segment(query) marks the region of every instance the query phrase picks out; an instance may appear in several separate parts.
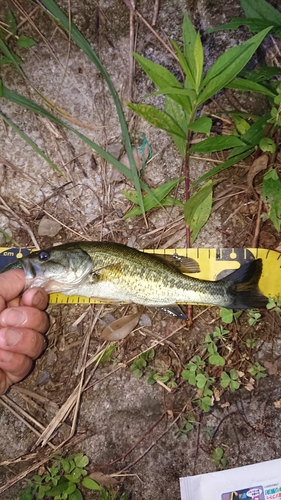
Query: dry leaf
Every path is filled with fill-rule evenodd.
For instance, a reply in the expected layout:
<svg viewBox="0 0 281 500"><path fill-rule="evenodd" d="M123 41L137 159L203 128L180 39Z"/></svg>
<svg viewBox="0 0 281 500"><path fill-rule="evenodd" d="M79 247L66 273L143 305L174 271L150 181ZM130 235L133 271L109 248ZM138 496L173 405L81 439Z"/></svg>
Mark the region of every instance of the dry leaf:
<svg viewBox="0 0 281 500"><path fill-rule="evenodd" d="M230 403L228 402L224 402L226 403L222 403L220 406L221 408L225 408L230 407Z"/></svg>
<svg viewBox="0 0 281 500"><path fill-rule="evenodd" d="M267 168L268 162L268 155L266 154L262 154L262 155L255 159L249 170L247 177L247 183L248 187L251 191L255 192L253 182L256 175Z"/></svg>
<svg viewBox="0 0 281 500"><path fill-rule="evenodd" d="M215 388L213 392L214 392L215 401L220 401L220 397L221 393L218 389Z"/></svg>
<svg viewBox="0 0 281 500"><path fill-rule="evenodd" d="M121 340L125 338L137 325L140 319L141 313L136 313L134 314L128 315L118 319L110 324L103 330L100 338L104 340L115 341Z"/></svg>
<svg viewBox="0 0 281 500"><path fill-rule="evenodd" d="M275 408L281 409L281 400L276 400L278 401L274 401L273 404Z"/></svg>
<svg viewBox="0 0 281 500"><path fill-rule="evenodd" d="M251 377L249 381L245 386L245 389L249 391L250 392L254 389L255 379Z"/></svg>
<svg viewBox="0 0 281 500"><path fill-rule="evenodd" d="M109 475L106 475L99 471L93 471L95 472L91 472L88 477L89 477L98 483L99 485L108 487L112 486L116 486L118 483L118 481L116 479Z"/></svg>

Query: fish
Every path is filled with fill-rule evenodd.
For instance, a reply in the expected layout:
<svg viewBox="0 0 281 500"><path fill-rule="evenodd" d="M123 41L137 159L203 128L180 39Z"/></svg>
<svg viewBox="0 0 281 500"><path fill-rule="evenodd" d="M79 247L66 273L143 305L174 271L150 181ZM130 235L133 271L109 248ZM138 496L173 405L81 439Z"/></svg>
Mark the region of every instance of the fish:
<svg viewBox="0 0 281 500"><path fill-rule="evenodd" d="M103 300L115 303L136 303L144 306L155 307L182 319L186 319L186 316L178 304L214 305L231 309L249 309L266 307L268 300L261 292L257 286L262 272L262 259L257 259L246 263L226 277L217 281L203 280L183 274L182 270L154 254L146 253L119 243L109 242L85 242L81 241L64 244L34 252L7 267L11 268L16 267L25 270L26 280L26 288L35 287L42 287L49 293L59 292L69 296L76 295ZM191 261L190 268L194 269ZM186 268L190 265L187 261Z"/></svg>

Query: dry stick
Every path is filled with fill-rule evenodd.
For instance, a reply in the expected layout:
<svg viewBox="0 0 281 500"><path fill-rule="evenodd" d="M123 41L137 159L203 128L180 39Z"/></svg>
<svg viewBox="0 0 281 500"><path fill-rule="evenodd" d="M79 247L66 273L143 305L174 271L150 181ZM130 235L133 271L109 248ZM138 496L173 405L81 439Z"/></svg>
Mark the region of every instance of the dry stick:
<svg viewBox="0 0 281 500"><path fill-rule="evenodd" d="M155 0L154 6L154 10L152 22L152 26L154 27L156 25L159 9L160 0Z"/></svg>
<svg viewBox="0 0 281 500"><path fill-rule="evenodd" d="M28 233L33 243L36 248L40 248L38 243L36 239L34 234L29 226L9 207L2 197L0 197L0 201L1 201L3 205L1 208L2 208L6 211L14 216L22 226Z"/></svg>
<svg viewBox="0 0 281 500"><path fill-rule="evenodd" d="M51 453L39 462L37 462L24 471L19 474L15 477L8 481L4 486L0 487L0 494L4 492L15 484L19 481L25 478L29 473L34 471L34 470L38 469L47 462L50 458Z"/></svg>
<svg viewBox="0 0 281 500"><path fill-rule="evenodd" d="M258 245L259 236L260 232L261 224L261 214L263 201L262 199L262 195L260 195L258 209L256 222L255 231L252 241L252 245L251 243L252 248L256 248Z"/></svg>
<svg viewBox="0 0 281 500"><path fill-rule="evenodd" d="M121 460L125 460L123 459L132 452L155 427L159 424L166 414L166 410L164 413L162 413L158 419L152 425L137 441L129 450L122 455L116 459L101 466L94 467L94 471L103 469L107 467L111 466Z"/></svg>
<svg viewBox="0 0 281 500"><path fill-rule="evenodd" d="M141 455L130 464L118 472L122 473L134 466L137 463L153 448L164 435L168 433L179 419L186 409L187 408L187 404L185 404L183 408L179 414L173 421L166 429L166 430L161 433Z"/></svg>
<svg viewBox="0 0 281 500"><path fill-rule="evenodd" d="M129 46L129 96L129 100L132 101L133 99L133 89L134 71L135 67L133 55L134 45L135 36L134 21L134 15L132 10L130 8L130 25ZM133 4L133 8L135 8L134 4L134 0L132 0Z"/></svg>

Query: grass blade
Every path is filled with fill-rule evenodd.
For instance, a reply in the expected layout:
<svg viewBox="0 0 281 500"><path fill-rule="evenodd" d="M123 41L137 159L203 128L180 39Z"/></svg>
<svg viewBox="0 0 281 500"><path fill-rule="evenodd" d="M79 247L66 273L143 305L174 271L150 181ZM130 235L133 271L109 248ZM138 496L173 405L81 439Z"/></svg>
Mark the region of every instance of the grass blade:
<svg viewBox="0 0 281 500"><path fill-rule="evenodd" d="M130 138L126 122L120 100L108 73L98 57L88 42L73 23L70 25L68 16L61 10L54 0L41 0L41 2L45 7L49 13L57 19L64 29L71 37L78 47L83 50L83 51L95 65L102 75L108 86L113 98L116 108L122 132L125 147L131 168L131 179L134 183L138 196L138 200L143 214L145 213L141 189L141 185L131 146ZM109 162L114 165L115 164L111 161Z"/></svg>

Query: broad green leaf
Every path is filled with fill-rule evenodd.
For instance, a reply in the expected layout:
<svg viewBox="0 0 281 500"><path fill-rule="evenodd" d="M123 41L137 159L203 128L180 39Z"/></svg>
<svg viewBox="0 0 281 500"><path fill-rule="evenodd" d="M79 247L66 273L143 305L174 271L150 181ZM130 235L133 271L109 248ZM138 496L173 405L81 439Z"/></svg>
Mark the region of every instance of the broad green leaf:
<svg viewBox="0 0 281 500"><path fill-rule="evenodd" d="M76 466L82 468L89 464L89 458L81 453L78 453L74 458L74 459Z"/></svg>
<svg viewBox="0 0 281 500"><path fill-rule="evenodd" d="M250 123L241 116L237 115L232 117L234 123L237 131L239 134L239 135L243 136L250 127Z"/></svg>
<svg viewBox="0 0 281 500"><path fill-rule="evenodd" d="M255 18L265 20L274 25L277 24L281 25L281 13L267 2L266 0L240 0L241 6L244 11L247 18Z"/></svg>
<svg viewBox="0 0 281 500"><path fill-rule="evenodd" d="M159 203L155 202L154 198L153 198L148 194L144 196L143 201L146 212L155 207L160 205L165 206L165 199L172 189L174 189L176 185L184 179L175 179L168 182L154 189L153 192L155 194L155 198L159 199ZM122 193L125 197L137 205L137 197L135 192L127 191L122 190ZM133 209L124 216L124 218L128 218L134 216L139 215L140 211L139 207L136 207ZM175 205L180 203L182 207L182 202L175 203L178 201L173 199Z"/></svg>
<svg viewBox="0 0 281 500"><path fill-rule="evenodd" d="M258 93L269 96L274 98L277 94L275 93L266 87L258 83L241 78L236 78L228 84L227 83L226 88L234 89L239 90Z"/></svg>
<svg viewBox="0 0 281 500"><path fill-rule="evenodd" d="M257 68L256 67L254 71L243 70L240 74L242 77L254 82L261 82L271 80L273 77L281 75L281 68L267 66L263 66L259 68Z"/></svg>
<svg viewBox="0 0 281 500"><path fill-rule="evenodd" d="M208 360L211 365L218 366L224 366L225 364L225 359L217 353L213 354L208 357Z"/></svg>
<svg viewBox="0 0 281 500"><path fill-rule="evenodd" d="M263 201L269 205L269 211L268 215L274 226L277 231L280 231L281 227L281 181L276 170L272 166L265 175L263 179L262 190L262 195Z"/></svg>
<svg viewBox="0 0 281 500"><path fill-rule="evenodd" d="M220 308L220 316L223 322L227 324L231 324L233 321L233 311L232 309Z"/></svg>
<svg viewBox="0 0 281 500"><path fill-rule="evenodd" d="M260 149L264 152L274 153L276 149L276 145L274 141L270 138L269 137L265 137L260 140L259 145Z"/></svg>
<svg viewBox="0 0 281 500"><path fill-rule="evenodd" d="M202 374L199 374L196 376L197 386L199 389L203 389L205 387L207 380L206 376Z"/></svg>
<svg viewBox="0 0 281 500"><path fill-rule="evenodd" d="M11 52L2 39L0 37L0 51L2 51L6 59L7 58L8 59L10 63L14 65L18 72L25 78L24 72L22 70L19 64L19 60L18 56L17 56Z"/></svg>
<svg viewBox="0 0 281 500"><path fill-rule="evenodd" d="M159 89L159 93L164 93L162 89L169 88L171 89L175 88L182 89L182 85L180 83L172 73L163 66L135 53L134 52L134 56L142 68ZM185 108L185 97L172 93L172 98L174 99Z"/></svg>
<svg viewBox="0 0 281 500"><path fill-rule="evenodd" d="M196 71L195 74L195 86L196 92L198 92L201 84L203 72L204 55L203 48L201 40L200 35L201 34L197 33L194 46L194 58Z"/></svg>
<svg viewBox="0 0 281 500"><path fill-rule="evenodd" d="M233 47L220 56L208 72L202 83L203 90L198 99L197 105L203 104L208 99L228 84L240 72L250 59L264 38L270 30L270 28L265 29L248 40L243 44Z"/></svg>
<svg viewBox="0 0 281 500"><path fill-rule="evenodd" d="M171 134L173 140L175 144L178 148L182 157L185 158L186 152L186 144L187 130L190 117L183 109L182 106L177 103L166 95L164 105L164 111L172 118L173 118L184 132L185 134L185 138L179 136L175 134Z"/></svg>
<svg viewBox="0 0 281 500"><path fill-rule="evenodd" d="M211 152L220 151L238 146L244 147L245 143L236 136L217 136L215 137L211 137L191 146L189 150L191 152L209 153Z"/></svg>
<svg viewBox="0 0 281 500"><path fill-rule="evenodd" d="M212 206L212 181L208 181L198 192L191 196L189 200L185 203L184 208L184 218L186 223L189 227L191 234L191 243L195 243L194 242L200 230L204 225L207 221L210 215Z"/></svg>
<svg viewBox="0 0 281 500"><path fill-rule="evenodd" d="M206 116L202 116L188 125L188 129L194 132L203 133L204 133L209 136L212 125L212 119Z"/></svg>
<svg viewBox="0 0 281 500"><path fill-rule="evenodd" d="M112 95L117 112L127 155L129 160L131 173L131 178L133 181L138 195L139 203L143 213L144 213L144 208L142 202L142 198L141 185L132 149L131 141L121 103L115 88L111 79L105 68L89 43L80 32L74 24L70 23L69 16L62 11L54 0L41 0L41 2L46 8L48 13L51 13L59 22L70 37L95 65L103 77ZM77 131L74 132L78 135Z"/></svg>
<svg viewBox="0 0 281 500"><path fill-rule="evenodd" d="M196 99L196 92L192 89L184 88L166 87L159 90L149 95L154 96L162 94L169 97L178 104L186 111L189 116L192 110L192 104Z"/></svg>
<svg viewBox="0 0 281 500"><path fill-rule="evenodd" d="M256 120L245 133L242 137L242 139L246 146L239 147L234 147L233 151L229 154L228 159L247 152L248 148L252 148L258 146L259 142L263 138L265 130L267 126L270 115L266 114Z"/></svg>
<svg viewBox="0 0 281 500"><path fill-rule="evenodd" d="M194 47L197 35L193 25L188 16L187 12L185 12L184 17L182 29L182 33L184 46L184 54L189 70L189 75L187 75L194 88L196 79L195 74L195 69L196 67L194 57Z"/></svg>
<svg viewBox="0 0 281 500"><path fill-rule="evenodd" d="M29 37L24 35L20 35L17 41L17 45L20 47L25 48L29 48L35 45L36 43L33 39Z"/></svg>
<svg viewBox="0 0 281 500"><path fill-rule="evenodd" d="M69 500L83 500L83 497L81 492L79 492L81 491L77 489L76 488L74 492L69 494L68 497L65 497Z"/></svg>
<svg viewBox="0 0 281 500"><path fill-rule="evenodd" d="M166 113L152 106L144 104L127 103L127 106L131 109L137 114L156 127L169 133L173 135L177 135L185 140L186 136L184 132L181 128L177 123L176 120L171 117Z"/></svg>
<svg viewBox="0 0 281 500"><path fill-rule="evenodd" d="M90 490L101 490L101 486L92 479L88 477L85 477L82 482L82 485L86 488Z"/></svg>
<svg viewBox="0 0 281 500"><path fill-rule="evenodd" d="M181 51L177 43L172 39L170 39L170 41L177 55L181 66L183 71L187 77L189 81L192 85L192 87L195 87L195 83L184 55Z"/></svg>
<svg viewBox="0 0 281 500"><path fill-rule="evenodd" d="M191 188L195 187L199 184L209 179L215 175L237 163L238 163L251 154L254 150L253 148L233 157L218 165L212 169L208 172L204 174L196 181L192 184Z"/></svg>

